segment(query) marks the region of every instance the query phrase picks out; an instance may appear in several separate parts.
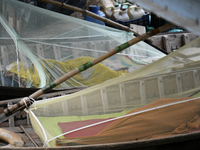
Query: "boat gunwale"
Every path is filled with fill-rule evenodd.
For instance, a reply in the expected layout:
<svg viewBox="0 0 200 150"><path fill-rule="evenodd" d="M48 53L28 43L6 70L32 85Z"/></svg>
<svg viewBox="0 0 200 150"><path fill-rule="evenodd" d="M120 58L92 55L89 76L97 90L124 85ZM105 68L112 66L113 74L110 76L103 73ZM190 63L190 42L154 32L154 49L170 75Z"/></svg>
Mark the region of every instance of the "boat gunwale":
<svg viewBox="0 0 200 150"><path fill-rule="evenodd" d="M179 146L179 148L182 149L180 146L183 142L185 143L186 141L199 140L200 138L200 131L197 131L197 132L181 134L177 135L159 138L150 139L133 141L122 142L114 143L101 144L87 145L70 146L66 146L48 147L17 147L13 149L30 150L36 149L39 150L45 150L43 149L50 150L91 150L103 150L101 149L108 150L114 149L116 150L121 149L119 150L126 149L142 149L151 147L154 148L162 146L164 147L166 147L162 145L172 144L170 145L175 144L175 146ZM9 150L14 148L10 148L0 147L0 150ZM179 143L178 145L176 144Z"/></svg>

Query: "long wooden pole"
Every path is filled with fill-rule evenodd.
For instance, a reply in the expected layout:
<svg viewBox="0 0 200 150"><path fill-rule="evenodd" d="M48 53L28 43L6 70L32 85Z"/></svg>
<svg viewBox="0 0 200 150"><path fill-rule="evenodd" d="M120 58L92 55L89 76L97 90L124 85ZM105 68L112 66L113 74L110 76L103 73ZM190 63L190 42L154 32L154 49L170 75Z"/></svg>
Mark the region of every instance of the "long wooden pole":
<svg viewBox="0 0 200 150"><path fill-rule="evenodd" d="M29 96L30 99L35 99L39 97L41 95L47 92L63 82L69 79L79 73L89 68L114 55L115 54L120 52L129 47L158 33L168 30L174 26L174 25L170 23L168 24L163 26L148 32L133 39L121 45L97 58L84 64L77 68L67 73L53 82L41 89L37 91ZM21 101L14 105L4 110L4 112L0 117L0 122L2 122L3 118L10 115L14 113L20 109L21 111L24 107L25 109L25 105L30 105L29 101L28 100L24 100L27 101L25 103L23 99Z"/></svg>
<svg viewBox="0 0 200 150"><path fill-rule="evenodd" d="M94 18L104 22L105 23L120 29L124 30L128 32L133 32L135 35L136 36L140 35L131 28L127 26L125 26L116 22L113 21L107 18L102 17L85 9L80 8L64 3L53 0L38 0L40 1L48 3L59 6L59 7L63 8L68 9L79 12Z"/></svg>
<svg viewBox="0 0 200 150"><path fill-rule="evenodd" d="M135 36L138 36L141 35L136 32L131 28L127 26L125 26L121 24L111 20L107 18L102 17L85 9L83 9L67 4L63 3L53 0L37 0L40 1L48 3L55 5L56 5L63 8L68 9L79 12L94 18L104 22L105 23L122 30L129 32L133 32ZM146 39L145 42L153 47L166 54L168 54L167 52L160 48L152 44L150 40Z"/></svg>

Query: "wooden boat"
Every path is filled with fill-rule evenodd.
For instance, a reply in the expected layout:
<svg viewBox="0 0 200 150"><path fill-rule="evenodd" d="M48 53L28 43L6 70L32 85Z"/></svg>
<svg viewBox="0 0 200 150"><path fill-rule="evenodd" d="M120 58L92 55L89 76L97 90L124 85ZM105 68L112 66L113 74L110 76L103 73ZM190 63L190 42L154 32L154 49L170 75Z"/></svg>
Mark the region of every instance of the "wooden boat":
<svg viewBox="0 0 200 150"><path fill-rule="evenodd" d="M37 134L35 134L33 130L30 122L29 117L23 110L21 113L16 116L11 118L7 121L0 124L1 128L3 128L12 131L16 133L22 137L26 144L24 148L0 148L1 149L57 149L96 149L138 149L136 150L143 149L179 149L191 149L199 147L200 132L199 134L199 132L183 134L170 137L155 139L136 141L123 142L104 144L93 145L73 146L54 147L50 148L43 148L42 145L43 145ZM189 74L191 78L194 77L194 81L195 80L199 81L199 78L196 78L196 75L198 75L199 70L187 70L190 72L177 72L177 74L173 75L169 74L171 79L172 76L174 80L179 86L181 82L180 78L180 74L184 73ZM167 79L168 78L163 78L159 76L154 76L153 78L149 78L143 79L143 82L139 82L141 80L135 81L140 83L148 82L150 87L152 83L153 82L158 83L159 81L160 85L159 84L157 88L159 88L159 86L163 87L163 79ZM21 99L11 99L9 100L0 102L0 113L2 113L4 109L8 106L12 105L20 100ZM61 95L66 94L65 91L60 91L58 92L46 94L39 98L43 99L48 98L49 98ZM156 89L159 95L162 96L163 92L162 90L158 90ZM142 84L136 84L140 86L135 88L139 89L143 89ZM148 92L153 93L152 90L155 90L153 88ZM192 86L195 86L193 87L200 85L198 84ZM126 86L126 82L125 84L122 86ZM178 85L177 89L178 88L180 88ZM171 88L170 86L169 89Z"/></svg>
<svg viewBox="0 0 200 150"><path fill-rule="evenodd" d="M41 141L39 137L34 131L31 125L28 114L23 111L21 113L0 124L1 128L14 132L21 136L25 143L25 147L15 148L13 149L42 149L40 150L47 149L79 149L84 150L89 149L93 150L102 149L108 149L110 150L115 149L119 150L126 149L135 149L139 150L148 149L156 149L160 150L171 149L179 149L181 150L194 149L200 146L199 142L200 138L200 132L196 132L176 135L167 137L151 139L134 141L113 143L106 144L90 145L84 145L66 146L46 148L42 147L43 143ZM145 84L145 86L152 86L156 84L156 83L160 83L157 88L155 87L151 89L150 93L155 93L155 91L160 92L155 94L156 95L158 94L161 98L165 91L160 90L156 89L162 86L167 87L169 89L173 89L176 91L181 88L183 89L188 88L192 88L190 89L199 87L198 83L200 78L197 72L200 71L200 67L195 68L187 70L176 71L175 73L167 73L160 75L140 78L134 81L134 85L136 89L142 89L142 85L136 83L140 83L142 80ZM55 92L45 94L39 97L39 99L45 99L59 96L72 93L77 91L81 89L73 89L71 90L66 90ZM14 99L10 99L5 101L0 101L0 113L2 113L4 109L8 106L17 102L22 98L18 98ZM182 88L170 83L177 83L177 85L181 85L181 83L187 75L188 81L193 80L197 81L195 83L194 81L192 86L192 82L190 86L187 84L182 85ZM124 87L129 86L131 82L128 82L123 84ZM113 86L112 92L117 91ZM194 94L193 92L191 93L187 93L187 95ZM144 94L146 92L140 92ZM7 149L5 148L0 148L1 149ZM148 98L151 99L152 97ZM133 91L136 92L138 91Z"/></svg>
<svg viewBox="0 0 200 150"><path fill-rule="evenodd" d="M71 146L46 148L42 148L43 144L40 139L34 131L32 127L30 122L29 117L23 110L21 113L5 122L1 123L0 127L7 130L12 131L16 133L22 137L26 144L24 148L14 148L17 149L96 149L139 149L167 149L171 148L182 149L192 149L191 145L194 147L198 147L199 145L197 141L200 139L200 133L198 132L194 133L190 133L178 135L171 137L138 141L115 143L96 145ZM140 83L144 82L150 86L156 83L160 83L157 88L162 87L163 85L162 81L165 81L169 87L167 89L174 89L169 85L172 85L168 81L167 75L162 77L158 76L154 76L151 78L147 77L141 82L138 78L137 83L132 85L139 85L134 88L137 89L144 89ZM196 83L199 82L199 78L195 77L199 75L199 68L196 68L196 70L189 70L182 72L176 72L176 74L167 74L172 78L173 76L173 83L180 85L181 79L180 81L180 76L189 76L192 80L196 80ZM81 90L79 89L72 89L70 90L66 90L56 91L41 96L39 99L44 99L72 93ZM16 92L18 97L22 97L27 96L28 91L29 95L37 89L30 89L12 88L12 90ZM15 99L9 99L5 101L0 101L0 113L2 113L4 109L8 106L12 105L20 100L21 98ZM151 91L147 92L152 93L158 92L157 94L162 97L163 91L152 87ZM195 84L190 87L195 87L200 84ZM130 83L125 83L124 86L128 85ZM15 91L16 90L22 91L21 93ZM7 93L15 93L11 91ZM138 92L136 89L134 92ZM1 150L6 148L0 148ZM6 88L10 90L11 88ZM9 96L9 94L6 95ZM176 87L179 88L181 87ZM117 92L119 91L114 91ZM145 92L140 92L143 93Z"/></svg>
<svg viewBox="0 0 200 150"><path fill-rule="evenodd" d="M41 146L43 145L41 141L38 136L34 132L31 125L29 123L28 119L24 119L23 123L21 119L20 125L11 126L11 123L9 126L3 127L2 128L12 131L16 133L22 137L26 144L25 147L16 148L12 148L12 149L19 149L28 150L33 149L42 150L46 149L53 150L89 150L87 149L94 150L103 150L101 149L110 150L121 150L125 149L129 150L133 149L140 150L155 150L153 149L160 150L166 150L171 149L182 150L186 150L197 149L200 145L199 141L200 139L200 132L197 132L186 134L177 135L172 137L168 137L156 139L139 141L130 142L114 143L97 145L93 145L75 146L64 146L60 147L44 148ZM9 149L10 150L11 148L5 148L0 147L0 149L4 149L5 150ZM1 143L1 145L6 145L6 143Z"/></svg>
<svg viewBox="0 0 200 150"><path fill-rule="evenodd" d="M33 130L30 122L28 114L24 111L22 111L22 112L6 121L0 124L0 127L7 130L14 132L21 136L25 143L26 143L26 147L36 147L40 146L41 147L43 145L41 141L37 135ZM21 100L21 98L17 98L16 97L26 96L27 96L33 92L37 91L39 89L33 88L29 88L31 89L25 88L5 87L0 87L4 91L6 91L3 96L4 97L4 101L0 101L0 113L3 113L3 111L5 108L10 106ZM52 90L46 94L43 95L38 98L37 100L45 99L54 97L64 95L70 94L78 91L84 88L73 88L75 89L70 89L66 90L62 89L58 90ZM10 97L15 97L15 98L15 99L7 99ZM4 142L0 145L6 145ZM15 93L11 95L13 96L8 96L12 94L10 93Z"/></svg>
<svg viewBox="0 0 200 150"><path fill-rule="evenodd" d="M16 116L11 118L7 121L0 124L1 128L17 133L23 139L25 143L25 147L15 148L12 149L21 149L25 150L36 149L40 150L47 149L55 150L60 149L71 149L75 150L79 149L81 150L92 149L90 150L107 149L111 150L134 149L140 150L149 149L147 150L152 149L162 150L173 149L182 150L195 149L200 146L199 139L200 141L200 132L196 132L192 133L182 134L169 137L160 138L156 139L152 139L139 141L127 142L116 143L104 144L94 145L72 146L53 147L51 148L42 148L43 143L41 141L39 137L34 131L31 125L28 115L23 111L24 112L22 112ZM12 104L12 102L14 103L20 99L12 99L14 100L1 101L0 106L1 110L1 114L6 105ZM1 146L6 145L6 143L5 142L1 142ZM11 148L6 148L0 147L0 149L5 149L3 150L10 149ZM57 94L51 94L51 96L58 96L58 92ZM44 95L48 97L48 94Z"/></svg>

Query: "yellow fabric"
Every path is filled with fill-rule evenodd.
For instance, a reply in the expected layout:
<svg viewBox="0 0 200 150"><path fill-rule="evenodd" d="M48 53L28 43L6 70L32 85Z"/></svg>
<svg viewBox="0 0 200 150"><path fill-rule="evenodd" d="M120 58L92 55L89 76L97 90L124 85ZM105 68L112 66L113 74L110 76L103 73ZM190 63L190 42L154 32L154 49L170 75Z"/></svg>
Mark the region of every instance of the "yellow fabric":
<svg viewBox="0 0 200 150"><path fill-rule="evenodd" d="M67 122L80 121L94 119L107 119L109 118L122 116L129 112L131 110L125 110L123 111L118 113L114 113L98 115L79 116L67 116L51 117L38 117L39 121L41 122L43 126L48 132L49 133L53 136L56 136L62 134L62 132L59 126L58 127L58 122ZM66 138L63 136L59 137L62 138Z"/></svg>
<svg viewBox="0 0 200 150"><path fill-rule="evenodd" d="M98 84L103 82L109 79L115 78L119 76L127 73L128 72L123 70L119 71L115 71L111 69L100 63L79 74L73 77L74 80L70 79L65 83L69 86L75 86L79 87L81 85L75 81L77 81L84 85L85 86L90 86ZM46 73L47 79L47 85L49 82L49 77L50 79L52 73L60 74L57 76L59 77L64 74L90 61L94 59L91 57L79 57L79 58L71 60L63 61L63 62L50 59L40 59L38 60L41 64ZM14 62L8 71L13 72L11 73L19 74L20 77L25 79L27 81L32 80L34 86L37 87L40 85L40 79L36 67L30 68L32 67L26 67L21 61L19 64L19 73L18 70L18 66L16 62Z"/></svg>
<svg viewBox="0 0 200 150"><path fill-rule="evenodd" d="M32 68L25 65L24 63L20 62L16 63L18 62L15 62L11 64L7 70L10 72L11 72L20 76L20 78L23 78L27 83L29 80L33 80L32 81L35 87L38 87L40 83L40 79L36 68L35 69L35 66L33 70Z"/></svg>
<svg viewBox="0 0 200 150"><path fill-rule="evenodd" d="M193 95L191 96L194 97L200 97L200 92L199 91Z"/></svg>

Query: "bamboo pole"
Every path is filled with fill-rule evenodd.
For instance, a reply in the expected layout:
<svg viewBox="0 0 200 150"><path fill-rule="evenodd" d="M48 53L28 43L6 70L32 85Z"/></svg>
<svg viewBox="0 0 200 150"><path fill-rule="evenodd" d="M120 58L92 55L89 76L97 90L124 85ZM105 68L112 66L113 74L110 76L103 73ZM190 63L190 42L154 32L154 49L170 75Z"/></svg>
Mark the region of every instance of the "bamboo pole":
<svg viewBox="0 0 200 150"><path fill-rule="evenodd" d="M135 36L136 36L140 35L131 28L127 26L125 26L116 22L113 21L107 18L102 17L85 9L80 8L64 3L53 0L38 0L40 1L48 3L59 6L59 7L63 8L68 9L79 12L94 18L99 20L105 23L120 29L123 30L127 31L128 32L133 32Z"/></svg>
<svg viewBox="0 0 200 150"><path fill-rule="evenodd" d="M53 82L41 89L37 91L29 96L30 99L35 99L52 89L58 85L74 76L79 73L93 66L110 57L117 53L118 53L131 46L154 35L170 29L170 28L174 27L174 25L170 23L168 24L163 26L148 32L133 39L121 45L97 58L91 61L86 63L75 69L67 73ZM26 98L25 102L22 100L16 104L4 110L4 112L0 117L0 122L2 122L3 118L12 114L19 110L21 110L25 108L25 105L30 105L29 99L28 101Z"/></svg>
<svg viewBox="0 0 200 150"><path fill-rule="evenodd" d="M83 9L67 4L63 3L53 0L38 0L40 1L48 3L59 6L60 7L68 9L79 12L94 18L104 22L105 23L115 27L122 30L129 32L133 32L135 36L138 36L141 35L136 32L131 28L127 26L125 26L109 19L107 18L102 17L85 9ZM152 44L150 40L146 39L145 42L155 48L166 54L168 54L167 52L160 48Z"/></svg>

